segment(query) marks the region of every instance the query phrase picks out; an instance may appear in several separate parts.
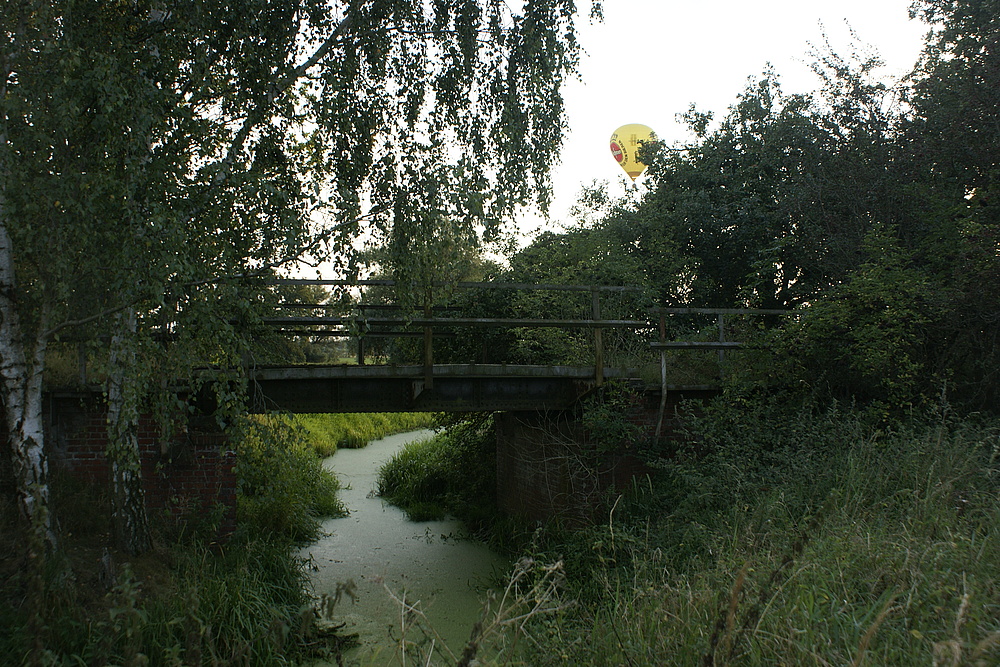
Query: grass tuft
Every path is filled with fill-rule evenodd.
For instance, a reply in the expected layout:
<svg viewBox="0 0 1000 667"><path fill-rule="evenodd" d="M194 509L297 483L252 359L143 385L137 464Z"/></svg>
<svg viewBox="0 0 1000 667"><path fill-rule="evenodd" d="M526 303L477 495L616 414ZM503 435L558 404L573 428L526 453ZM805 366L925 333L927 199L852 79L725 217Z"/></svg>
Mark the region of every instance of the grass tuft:
<svg viewBox="0 0 1000 667"><path fill-rule="evenodd" d="M359 413L355 414L302 414L294 416L294 421L306 430L308 443L320 457L332 456L338 448L363 448L370 442L392 434L429 427L433 424L433 415L429 413Z"/></svg>

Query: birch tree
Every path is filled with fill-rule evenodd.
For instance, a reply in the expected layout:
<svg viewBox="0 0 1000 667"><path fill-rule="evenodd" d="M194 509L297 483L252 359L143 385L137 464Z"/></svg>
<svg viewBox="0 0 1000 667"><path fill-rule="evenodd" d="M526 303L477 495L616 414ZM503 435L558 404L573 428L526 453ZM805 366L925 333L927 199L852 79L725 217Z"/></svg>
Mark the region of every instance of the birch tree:
<svg viewBox="0 0 1000 667"><path fill-rule="evenodd" d="M138 450L128 429L148 388L136 369L150 367L147 324L166 315L188 322L171 353L187 361L225 365L238 358L244 339L231 323L254 302L248 277L269 275L296 260L346 262L353 242L367 225L388 234L420 220L416 206L432 206L470 228L495 231L521 204L548 204L548 175L565 131L560 88L578 64L572 0L526 0L516 10L499 0L250 0L238 4L214 0L88 2L9 0L0 16L0 374L10 450L16 464L21 511L49 545L54 544L41 418L42 375L48 343L84 323L103 330L115 341L109 392L117 486L138 489ZM141 517L116 533L131 552L146 548L140 494L118 493L116 517Z"/></svg>

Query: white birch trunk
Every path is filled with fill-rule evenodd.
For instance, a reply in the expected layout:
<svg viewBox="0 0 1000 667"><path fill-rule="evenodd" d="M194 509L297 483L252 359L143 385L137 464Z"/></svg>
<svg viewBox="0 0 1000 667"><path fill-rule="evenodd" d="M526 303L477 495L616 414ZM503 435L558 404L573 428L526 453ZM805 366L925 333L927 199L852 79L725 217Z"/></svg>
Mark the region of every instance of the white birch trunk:
<svg viewBox="0 0 1000 667"><path fill-rule="evenodd" d="M37 337L30 352L19 312L13 247L9 231L10 211L7 200L9 165L7 159L8 140L6 115L0 117L0 196L0 383L7 433L17 487L18 505L34 536L34 544L47 550L55 549L57 542L49 505L48 463L44 445L42 406L42 379L47 343L45 309L40 313ZM5 52L0 70L0 96L6 96L10 67Z"/></svg>
<svg viewBox="0 0 1000 667"><path fill-rule="evenodd" d="M109 363L108 398L108 441L107 454L111 465L112 485L112 522L116 546L130 554L137 555L149 550L152 544L145 503L138 436L139 400L135 348L136 314L134 310L128 309L116 316L116 329L112 338Z"/></svg>
<svg viewBox="0 0 1000 667"><path fill-rule="evenodd" d="M4 194L4 184L0 182L0 381L7 432L7 441L10 448L17 486L17 494L20 511L32 529L37 542L50 550L55 548L57 541L49 506L48 463L44 445L42 409L42 376L47 342L43 333L39 334L29 355L17 303L13 248L8 231L7 209ZM39 332L43 332L46 324L43 312L38 328Z"/></svg>

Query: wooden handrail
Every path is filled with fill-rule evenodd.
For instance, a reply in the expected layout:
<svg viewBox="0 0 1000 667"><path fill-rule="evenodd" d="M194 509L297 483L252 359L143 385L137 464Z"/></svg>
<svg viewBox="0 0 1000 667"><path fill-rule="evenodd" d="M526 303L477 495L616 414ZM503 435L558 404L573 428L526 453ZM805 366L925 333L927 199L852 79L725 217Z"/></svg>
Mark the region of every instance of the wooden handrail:
<svg viewBox="0 0 1000 667"><path fill-rule="evenodd" d="M543 327L568 328L648 328L653 326L649 322L636 320L553 319L483 318L449 318L425 317L408 319L396 318L308 317L286 317L282 318L262 318L261 323L272 326L293 325L346 325L359 322L372 326L455 327L503 327L520 328Z"/></svg>
<svg viewBox="0 0 1000 667"><path fill-rule="evenodd" d="M535 291L558 291L591 292L595 290L602 292L643 292L649 288L637 286L603 286L516 283L482 282L461 282L451 283L443 281L433 281L433 287L453 287L465 289L489 289ZM272 285L292 285L357 287L380 286L391 287L399 285L398 281L377 279L365 280L312 279L274 279L266 283Z"/></svg>
<svg viewBox="0 0 1000 667"><path fill-rule="evenodd" d="M742 308L707 308L685 307L658 307L650 311L655 314L697 314L720 315L780 315L795 314L800 311L781 309L764 309Z"/></svg>
<svg viewBox="0 0 1000 667"><path fill-rule="evenodd" d="M651 349L656 350L679 349L694 349L717 350L738 349L742 348L746 345L742 342L722 341L669 341L667 342L654 342L649 345Z"/></svg>

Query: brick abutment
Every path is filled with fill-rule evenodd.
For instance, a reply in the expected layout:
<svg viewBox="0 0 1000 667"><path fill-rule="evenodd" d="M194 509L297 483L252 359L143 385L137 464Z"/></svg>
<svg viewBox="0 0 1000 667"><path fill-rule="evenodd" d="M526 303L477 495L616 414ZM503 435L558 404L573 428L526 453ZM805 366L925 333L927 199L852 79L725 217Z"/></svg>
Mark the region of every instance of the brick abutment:
<svg viewBox="0 0 1000 667"><path fill-rule="evenodd" d="M215 426L213 419L176 421L166 437L159 421L153 414L142 414L139 419L138 436L143 483L147 511L152 514L162 511L178 523L203 525L207 521L217 522L219 537L229 536L236 528L236 454L230 447L227 435ZM49 396L45 405L46 444L52 469L110 489L111 465L107 455L107 411L105 402L92 396Z"/></svg>
<svg viewBox="0 0 1000 667"><path fill-rule="evenodd" d="M579 410L504 412L497 417L497 498L501 512L531 520L562 519L574 522L589 522L607 493L621 490L649 472L638 445L650 442L659 429L661 439L674 439L679 404L688 397L681 393L672 394L661 415L659 391L635 393L621 410L621 417L634 428L635 440L612 447L594 441L585 426ZM159 420L149 413L140 417L138 433L146 506L150 513L164 512L178 523L204 525L206 521L217 521L220 536L231 534L236 526L236 455L227 437L211 418L177 420L166 437ZM107 413L105 401L92 395L50 396L45 403L46 441L52 468L98 485L110 487L111 468L107 453Z"/></svg>

